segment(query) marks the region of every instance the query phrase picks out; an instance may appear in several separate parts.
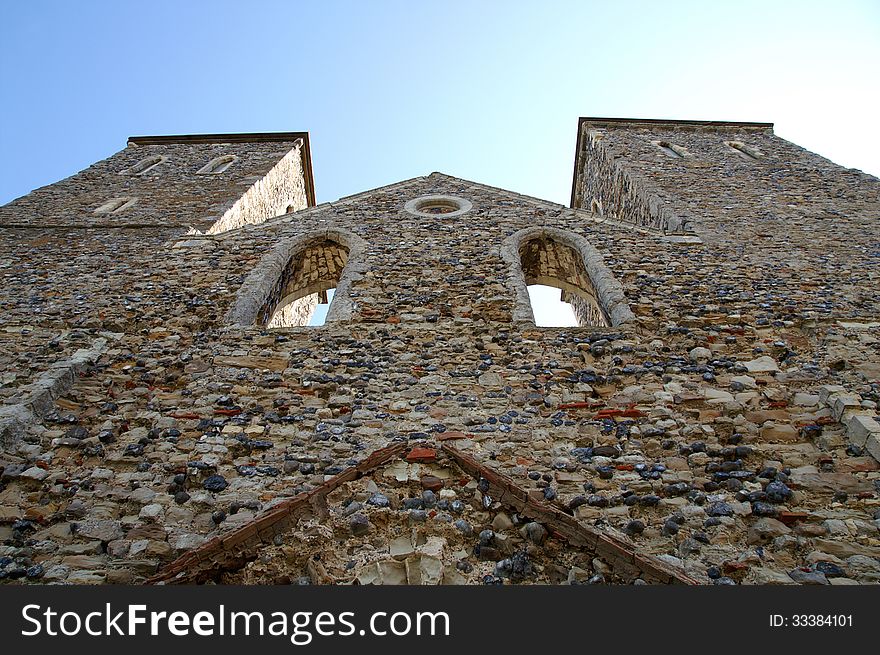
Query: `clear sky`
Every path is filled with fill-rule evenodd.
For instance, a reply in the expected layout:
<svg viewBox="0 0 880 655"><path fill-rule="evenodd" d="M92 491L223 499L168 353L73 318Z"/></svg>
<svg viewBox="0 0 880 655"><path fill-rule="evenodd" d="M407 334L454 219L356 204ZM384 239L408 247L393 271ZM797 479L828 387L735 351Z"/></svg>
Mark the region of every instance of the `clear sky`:
<svg viewBox="0 0 880 655"><path fill-rule="evenodd" d="M772 121L780 135L843 164L880 175L880 128L877 123L880 70L880 4L879 0L807 2L657 2L449 1L295 2L163 0L96 2L1 0L0 5L0 203L70 174L124 147L129 134L310 130L318 201L326 201L435 170L568 204L578 115Z"/></svg>

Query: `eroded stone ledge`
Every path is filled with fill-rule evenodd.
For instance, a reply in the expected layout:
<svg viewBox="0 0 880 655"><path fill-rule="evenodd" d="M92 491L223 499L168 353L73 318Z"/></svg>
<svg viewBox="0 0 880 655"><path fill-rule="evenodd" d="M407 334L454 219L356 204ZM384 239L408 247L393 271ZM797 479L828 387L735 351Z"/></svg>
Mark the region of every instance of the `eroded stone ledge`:
<svg viewBox="0 0 880 655"><path fill-rule="evenodd" d="M39 421L55 409L54 401L71 389L78 375L97 360L107 347L107 338L101 337L94 340L89 348L77 350L70 358L56 363L43 373L30 385L22 398L14 404L0 408L0 448L9 449L15 446L23 437L31 426Z"/></svg>

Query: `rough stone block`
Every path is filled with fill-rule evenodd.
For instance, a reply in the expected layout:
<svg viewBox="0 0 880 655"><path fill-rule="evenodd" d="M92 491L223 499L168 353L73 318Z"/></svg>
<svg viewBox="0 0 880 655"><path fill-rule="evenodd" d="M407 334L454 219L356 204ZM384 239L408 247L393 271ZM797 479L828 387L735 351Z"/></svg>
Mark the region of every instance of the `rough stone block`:
<svg viewBox="0 0 880 655"><path fill-rule="evenodd" d="M786 424L776 424L771 422L763 426L760 431L760 436L762 440L770 443L777 442L792 442L798 440L798 432L793 426Z"/></svg>
<svg viewBox="0 0 880 655"><path fill-rule="evenodd" d="M876 460L880 461L880 435L872 434L866 439L865 446L866 451Z"/></svg>
<svg viewBox="0 0 880 655"><path fill-rule="evenodd" d="M819 393L819 398L822 403L829 404L829 399L836 394L845 393L846 389L842 386L838 385L826 385L821 387Z"/></svg>
<svg viewBox="0 0 880 655"><path fill-rule="evenodd" d="M28 424L34 420L33 414L21 405L14 405L0 409L0 449L10 450L19 443L25 432Z"/></svg>
<svg viewBox="0 0 880 655"><path fill-rule="evenodd" d="M778 365L772 357L765 355L744 363L745 366L749 373L757 373L778 372L779 370Z"/></svg>
<svg viewBox="0 0 880 655"><path fill-rule="evenodd" d="M862 415L853 415L847 424L847 437L850 443L860 447L864 447L869 436L880 434L880 424L873 417Z"/></svg>
<svg viewBox="0 0 880 655"><path fill-rule="evenodd" d="M844 413L848 410L853 410L861 408L861 398L854 394L839 394L834 397L831 406L833 418L838 421L844 418Z"/></svg>

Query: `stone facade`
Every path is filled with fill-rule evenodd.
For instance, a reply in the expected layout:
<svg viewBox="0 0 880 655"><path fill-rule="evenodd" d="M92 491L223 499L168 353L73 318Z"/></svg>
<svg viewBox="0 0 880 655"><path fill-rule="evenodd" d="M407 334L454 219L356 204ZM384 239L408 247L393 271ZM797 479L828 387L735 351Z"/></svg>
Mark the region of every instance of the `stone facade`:
<svg viewBox="0 0 880 655"><path fill-rule="evenodd" d="M150 152L124 153L0 209L5 252L0 361L7 426L0 479L0 554L3 580L75 583L151 582L479 583L880 583L880 465L877 458L878 335L877 258L878 180L842 169L773 136L770 126L581 119L572 208L436 173L310 208L308 158L289 163L296 142L250 140L137 146ZM541 279L588 303L578 328L536 328L525 288ZM325 326L267 327L273 312L333 286L337 289ZM164 185L117 173L149 156L169 157L143 175L157 175L178 156L177 147L193 155ZM115 197L137 197L139 202L118 214L94 215L93 208ZM192 174L211 159L230 154L238 158L220 175Z"/></svg>

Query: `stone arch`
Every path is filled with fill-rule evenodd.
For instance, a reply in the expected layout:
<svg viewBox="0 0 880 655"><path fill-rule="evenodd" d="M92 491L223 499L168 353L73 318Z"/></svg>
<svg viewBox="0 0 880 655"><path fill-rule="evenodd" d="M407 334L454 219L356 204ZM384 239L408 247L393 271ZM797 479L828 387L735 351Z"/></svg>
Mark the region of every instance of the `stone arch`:
<svg viewBox="0 0 880 655"><path fill-rule="evenodd" d="M326 318L326 323L350 320L353 312L353 303L350 292L351 286L366 270L364 259L368 243L350 231L332 228L312 231L285 240L264 257L248 276L236 295L236 299L226 318L226 323L245 326L256 325L276 327L284 327L306 324L300 319L309 309L303 302L297 307L295 303L315 294L324 293L334 287L336 291ZM279 325L270 323L277 310L287 308L288 317Z"/></svg>
<svg viewBox="0 0 880 655"><path fill-rule="evenodd" d="M514 321L535 324L527 287L532 284L544 284L562 289L564 301L571 303L581 326L618 326L635 319L626 301L622 286L605 265L601 254L583 237L561 229L546 227L520 229L502 243L501 255L509 267L509 283L516 297L516 305L513 316Z"/></svg>

